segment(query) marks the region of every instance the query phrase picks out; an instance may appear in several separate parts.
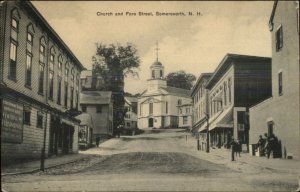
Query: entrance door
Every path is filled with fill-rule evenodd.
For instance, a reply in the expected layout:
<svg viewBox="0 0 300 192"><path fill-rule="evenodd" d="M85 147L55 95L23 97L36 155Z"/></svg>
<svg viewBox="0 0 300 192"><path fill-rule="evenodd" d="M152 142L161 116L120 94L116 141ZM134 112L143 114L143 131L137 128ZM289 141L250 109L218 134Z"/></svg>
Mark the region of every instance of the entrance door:
<svg viewBox="0 0 300 192"><path fill-rule="evenodd" d="M274 123L275 122L272 121L268 122L268 136L271 136L273 133L273 129Z"/></svg>
<svg viewBox="0 0 300 192"><path fill-rule="evenodd" d="M153 118L149 118L148 123L148 127L153 127Z"/></svg>

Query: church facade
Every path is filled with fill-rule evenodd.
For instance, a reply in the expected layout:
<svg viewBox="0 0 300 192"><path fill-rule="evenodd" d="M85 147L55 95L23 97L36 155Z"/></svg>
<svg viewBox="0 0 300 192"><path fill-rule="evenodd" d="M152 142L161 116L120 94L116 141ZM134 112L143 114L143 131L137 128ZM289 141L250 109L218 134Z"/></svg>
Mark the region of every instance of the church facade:
<svg viewBox="0 0 300 192"><path fill-rule="evenodd" d="M178 123L180 122L180 118L184 118L180 112L180 108L182 105L191 104L192 100L190 95L190 91L183 89L167 86L167 82L164 76L164 67L161 62L157 60L150 66L150 79L148 79L148 83L147 88L141 95L138 99L138 127L142 129L149 128L178 128L182 125ZM189 121L192 120L189 118L185 118ZM188 121L186 124L190 124Z"/></svg>

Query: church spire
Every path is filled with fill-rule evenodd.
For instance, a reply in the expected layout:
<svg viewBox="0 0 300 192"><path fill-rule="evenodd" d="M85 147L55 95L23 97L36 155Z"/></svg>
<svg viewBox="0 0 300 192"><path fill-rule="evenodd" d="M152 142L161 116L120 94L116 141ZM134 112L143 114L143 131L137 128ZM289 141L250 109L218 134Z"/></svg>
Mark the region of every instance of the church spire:
<svg viewBox="0 0 300 192"><path fill-rule="evenodd" d="M155 48L156 52L156 60L158 63L158 52L160 49L158 47L158 41L156 41L156 50Z"/></svg>

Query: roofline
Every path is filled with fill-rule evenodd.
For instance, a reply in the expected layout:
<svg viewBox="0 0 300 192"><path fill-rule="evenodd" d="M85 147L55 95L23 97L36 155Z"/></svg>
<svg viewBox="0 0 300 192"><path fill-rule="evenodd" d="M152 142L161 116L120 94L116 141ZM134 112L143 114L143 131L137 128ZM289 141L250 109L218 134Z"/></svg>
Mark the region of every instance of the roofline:
<svg viewBox="0 0 300 192"><path fill-rule="evenodd" d="M275 0L273 6L271 14L269 21L269 28L271 32L273 29L273 21L275 14L278 2L278 0Z"/></svg>
<svg viewBox="0 0 300 192"><path fill-rule="evenodd" d="M237 54L227 53L223 58L215 70L213 74L210 78L206 85L206 89L207 87L208 89L213 86L213 81L216 77L218 73L225 65L227 63L231 61L237 60L240 59L270 59L271 61L271 57L254 56L250 55L245 55ZM231 62L229 66L233 65L232 64Z"/></svg>
<svg viewBox="0 0 300 192"><path fill-rule="evenodd" d="M210 77L214 74L212 73L201 73L197 80L197 81L193 87L192 86L191 92L191 94L192 96L196 88L199 84L201 80L205 77Z"/></svg>
<svg viewBox="0 0 300 192"><path fill-rule="evenodd" d="M86 70L86 69L74 54L70 49L60 37L55 31L49 24L46 20L36 8L30 1L20 1L21 3L25 3L25 5L26 5L32 10L34 14L36 14L39 19L43 22L45 26L49 31L52 36L58 40L58 44L62 44L61 45L75 61L75 62L81 70Z"/></svg>

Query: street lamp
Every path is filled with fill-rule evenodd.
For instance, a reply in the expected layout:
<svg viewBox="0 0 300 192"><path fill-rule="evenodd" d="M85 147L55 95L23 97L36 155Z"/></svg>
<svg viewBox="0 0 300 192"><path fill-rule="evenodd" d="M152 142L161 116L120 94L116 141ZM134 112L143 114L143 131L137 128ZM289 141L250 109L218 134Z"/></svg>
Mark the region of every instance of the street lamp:
<svg viewBox="0 0 300 192"><path fill-rule="evenodd" d="M207 128L206 131L207 129L206 135L207 133L206 138L207 143L206 146L206 151L208 154L210 150L209 147L209 114L207 113L206 112L205 116L207 124Z"/></svg>

